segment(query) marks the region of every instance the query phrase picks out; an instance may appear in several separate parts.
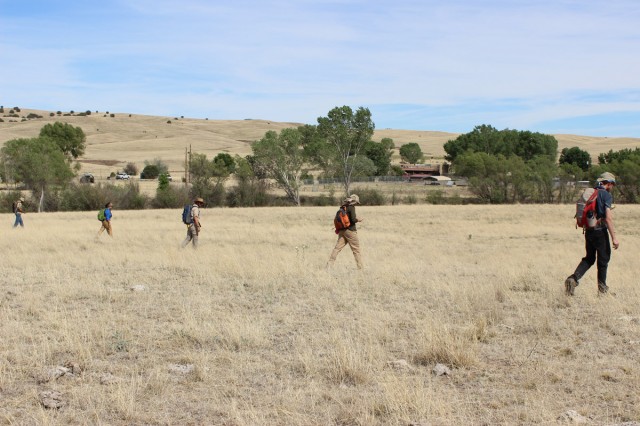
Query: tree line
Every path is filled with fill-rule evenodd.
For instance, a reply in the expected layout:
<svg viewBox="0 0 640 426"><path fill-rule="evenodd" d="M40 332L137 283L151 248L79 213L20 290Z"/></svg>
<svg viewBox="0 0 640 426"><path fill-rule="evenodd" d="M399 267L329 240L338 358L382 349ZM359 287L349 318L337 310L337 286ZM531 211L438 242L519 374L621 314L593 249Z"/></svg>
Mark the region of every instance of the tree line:
<svg viewBox="0 0 640 426"><path fill-rule="evenodd" d="M76 160L84 154L87 139L81 128L58 122L45 125L36 138L9 140L0 151L0 176L4 181L19 182L32 191L40 210L92 209L102 204L101 196L122 199L130 208L155 207L177 207L196 195L205 198L211 205L252 206L273 204L273 197L269 195L269 187L274 184L284 191L286 200L295 205L302 205L301 189L305 180L312 178L338 178L345 194L350 194L352 179L362 176L402 175L402 169L390 162L395 146L392 139L386 138L378 142L372 140L375 127L370 111L363 107L354 110L347 106L342 106L317 119L317 124L284 129L279 132L270 131L251 145L252 153L245 157L220 153L210 160L205 154L193 153L189 161L189 187L170 184L166 164L159 159L146 163L141 174L148 178L159 178L155 199L149 200L140 194L134 182L125 191L109 185L90 188L70 183L80 168ZM588 180L592 181L605 170L618 175L617 201L635 203L640 201L640 148L599 154L598 163L594 165L589 154L577 147L563 148L558 159L558 142L553 136L528 131L498 130L489 125L479 125L471 131L445 143L446 160L450 162L452 174L468 179L470 189L479 201L489 203L548 203L573 201L577 191L576 181ZM411 163L422 162L423 156L418 143L406 143L399 150L402 159ZM236 186L229 188L224 184L231 176L235 176ZM137 173L136 166L129 162L127 169Z"/></svg>

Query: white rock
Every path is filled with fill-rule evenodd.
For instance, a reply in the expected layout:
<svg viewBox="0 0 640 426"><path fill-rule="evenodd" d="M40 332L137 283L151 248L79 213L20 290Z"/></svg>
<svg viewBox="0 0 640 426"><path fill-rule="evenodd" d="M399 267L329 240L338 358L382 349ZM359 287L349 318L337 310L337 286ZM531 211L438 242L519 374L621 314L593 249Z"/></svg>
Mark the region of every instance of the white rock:
<svg viewBox="0 0 640 426"><path fill-rule="evenodd" d="M451 375L451 371L446 365L438 363L432 370L432 373L437 376L450 375Z"/></svg>

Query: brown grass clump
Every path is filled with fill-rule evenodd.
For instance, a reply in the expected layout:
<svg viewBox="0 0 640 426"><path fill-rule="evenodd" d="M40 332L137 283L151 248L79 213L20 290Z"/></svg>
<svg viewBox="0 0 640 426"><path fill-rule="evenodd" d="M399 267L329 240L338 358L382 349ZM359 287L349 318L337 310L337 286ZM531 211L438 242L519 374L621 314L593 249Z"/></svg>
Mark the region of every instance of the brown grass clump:
<svg viewBox="0 0 640 426"><path fill-rule="evenodd" d="M7 424L197 424L260 425L554 424L567 410L574 410L594 424L615 424L639 419L640 294L635 277L640 234L634 229L640 218L640 206L617 206L616 219L621 246L611 259L609 285L616 296L598 297L594 270L585 276L572 299L563 294L563 281L583 255L583 234L573 228L571 206L367 206L364 199L357 212L366 219L359 227L366 269L359 275L348 247L340 255L333 270L324 270L336 236L330 229L335 207L302 208L204 209L200 250L178 248L185 232L178 211L114 211L114 238L94 239L99 226L94 213L25 214L25 229L11 230L12 215L0 215L5 250L0 265L0 419ZM436 376L431 372L437 362L449 366L451 375Z"/></svg>

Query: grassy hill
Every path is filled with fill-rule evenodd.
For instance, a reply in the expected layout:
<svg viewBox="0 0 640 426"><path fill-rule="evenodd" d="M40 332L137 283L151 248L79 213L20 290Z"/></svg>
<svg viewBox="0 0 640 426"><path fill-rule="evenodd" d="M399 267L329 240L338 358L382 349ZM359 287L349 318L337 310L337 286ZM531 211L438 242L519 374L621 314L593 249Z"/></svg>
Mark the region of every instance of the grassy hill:
<svg viewBox="0 0 640 426"><path fill-rule="evenodd" d="M124 113L93 112L86 116L58 114L50 115L53 111L21 109L18 118L7 117L10 109L6 107L0 125L0 144L15 138L28 138L37 136L41 128L47 123L59 121L81 127L87 136L87 147L82 171L104 174L121 169L127 162L133 162L141 169L145 160L162 159L176 175L182 172L186 148L191 147L193 152L204 153L211 157L221 152L245 156L251 152L250 143L260 138L269 130L279 131L284 128L297 126L302 123L278 122L263 120L215 120L152 116ZM374 140L378 141L384 138L392 138L397 147L409 142L416 142L420 145L428 160L442 158L445 153L442 145L459 134L435 131L384 129L375 131ZM558 134L559 148L577 146L589 152L595 160L599 153L640 146L640 138L613 138ZM23 121L31 112L43 117Z"/></svg>

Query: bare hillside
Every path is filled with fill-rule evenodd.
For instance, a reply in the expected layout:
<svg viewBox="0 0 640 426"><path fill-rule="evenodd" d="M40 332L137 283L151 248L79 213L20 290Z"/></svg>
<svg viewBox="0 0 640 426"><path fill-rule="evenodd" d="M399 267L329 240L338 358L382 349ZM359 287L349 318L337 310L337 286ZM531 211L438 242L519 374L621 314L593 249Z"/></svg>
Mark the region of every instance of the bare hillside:
<svg viewBox="0 0 640 426"><path fill-rule="evenodd" d="M204 153L211 157L220 152L243 155L250 153L250 143L260 138L269 130L279 131L284 128L297 126L301 123L277 122L262 120L215 120L152 116L123 113L93 112L88 116L58 114L50 115L52 111L21 109L18 118L6 117L10 108L5 108L0 127L0 145L10 139L35 137L46 123L60 121L81 127L87 136L87 149L83 161L83 171L104 173L121 168L128 162L135 162L140 168L146 160L159 158L166 162L173 171L183 170L185 150L190 147L195 152ZM405 130L384 129L375 131L374 140L389 138L393 139L397 147L408 142L418 142L428 159L444 157L443 144L459 134L435 131ZM640 138L609 138L558 134L554 136L559 140L559 148L576 146L588 151L595 159L600 152L640 146ZM31 113L37 114L43 117L21 121Z"/></svg>

